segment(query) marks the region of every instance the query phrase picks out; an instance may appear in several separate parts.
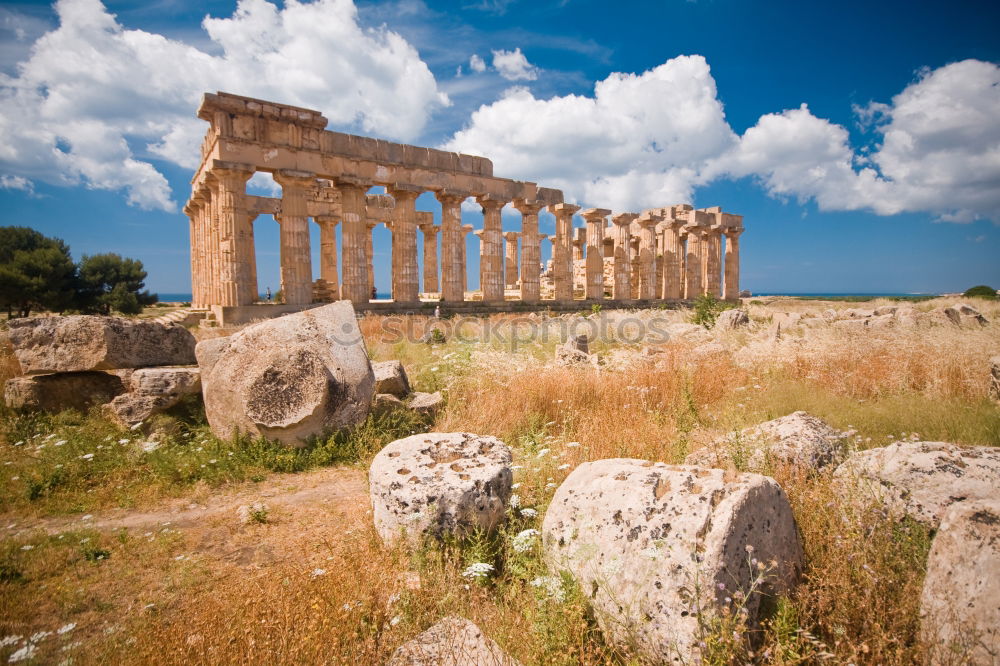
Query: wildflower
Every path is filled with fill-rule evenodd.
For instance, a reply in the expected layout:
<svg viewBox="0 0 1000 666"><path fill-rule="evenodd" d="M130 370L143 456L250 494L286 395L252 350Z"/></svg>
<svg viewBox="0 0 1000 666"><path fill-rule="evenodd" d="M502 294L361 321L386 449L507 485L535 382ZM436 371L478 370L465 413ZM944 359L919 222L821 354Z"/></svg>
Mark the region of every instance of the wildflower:
<svg viewBox="0 0 1000 666"><path fill-rule="evenodd" d="M18 635L8 635L0 639L0 648L7 647L14 645L18 643L22 640L22 636Z"/></svg>
<svg viewBox="0 0 1000 666"><path fill-rule="evenodd" d="M562 581L558 577L552 576L540 576L532 580L529 584L534 587L544 590L548 597L560 602L565 601L565 592L562 585Z"/></svg>
<svg viewBox="0 0 1000 666"><path fill-rule="evenodd" d="M118 443L124 445L124 444L128 444L130 440L126 438L125 438L118 440Z"/></svg>
<svg viewBox="0 0 1000 666"><path fill-rule="evenodd" d="M53 632L45 631L39 631L34 634L29 638L29 642L36 644L46 639Z"/></svg>
<svg viewBox="0 0 1000 666"><path fill-rule="evenodd" d="M144 452L149 453L154 451L160 447L160 443L154 440L150 440L142 443L141 447Z"/></svg>
<svg viewBox="0 0 1000 666"><path fill-rule="evenodd" d="M26 645L10 655L8 659L8 663L15 663L33 658L37 651L36 647L31 643L27 643Z"/></svg>
<svg viewBox="0 0 1000 666"><path fill-rule="evenodd" d="M487 577L494 569L493 565L485 562L476 562L465 569L462 574L463 577L471 579L479 579Z"/></svg>
<svg viewBox="0 0 1000 666"><path fill-rule="evenodd" d="M57 629L57 634L63 635L71 631L77 627L76 623L69 623Z"/></svg>
<svg viewBox="0 0 1000 666"><path fill-rule="evenodd" d="M67 442L67 440L59 440L54 443L54 446L56 446L56 447L65 445Z"/></svg>
<svg viewBox="0 0 1000 666"><path fill-rule="evenodd" d="M540 533L537 529L531 529L527 529L520 532L512 538L512 546L515 551L521 553L530 551Z"/></svg>
<svg viewBox="0 0 1000 666"><path fill-rule="evenodd" d="M548 454L550 450L551 449L545 448L543 449L542 449L536 454L536 458L541 458Z"/></svg>
<svg viewBox="0 0 1000 666"><path fill-rule="evenodd" d="M65 652L70 651L82 645L82 641L75 641L62 647L61 651Z"/></svg>
<svg viewBox="0 0 1000 666"><path fill-rule="evenodd" d="M89 453L80 456L80 459L85 460L89 460L93 459L95 454L93 453Z"/></svg>
<svg viewBox="0 0 1000 666"><path fill-rule="evenodd" d="M571 466L568 462L557 467L558 470L562 470L569 469Z"/></svg>
<svg viewBox="0 0 1000 666"><path fill-rule="evenodd" d="M21 547L22 552L23 551L28 551L33 550L35 546L30 544L26 544Z"/></svg>
<svg viewBox="0 0 1000 666"><path fill-rule="evenodd" d="M389 621L390 626L396 626L401 621L401 617L399 616L395 616Z"/></svg>
<svg viewBox="0 0 1000 666"><path fill-rule="evenodd" d="M533 518L537 516L537 510L530 508L522 508L519 512L522 517Z"/></svg>
<svg viewBox="0 0 1000 666"><path fill-rule="evenodd" d="M520 505L520 498L518 494L515 493L510 496L509 501L509 505L513 508L517 509Z"/></svg>
<svg viewBox="0 0 1000 666"><path fill-rule="evenodd" d="M217 464L217 459L211 459L207 462L209 462L209 464Z"/></svg>
<svg viewBox="0 0 1000 666"><path fill-rule="evenodd" d="M320 568L316 568L311 572L311 576L312 578L316 578L324 575L327 573L325 569Z"/></svg>
<svg viewBox="0 0 1000 666"><path fill-rule="evenodd" d="M717 584L718 589L721 590L725 590L725 586L726 587L724 583L721 582Z"/></svg>
<svg viewBox="0 0 1000 666"><path fill-rule="evenodd" d="M753 553L754 549L754 547L750 544L745 544L745 549L747 553Z"/></svg>
<svg viewBox="0 0 1000 666"><path fill-rule="evenodd" d="M564 446L572 448L580 446L580 442L574 441L573 442L569 442Z"/></svg>

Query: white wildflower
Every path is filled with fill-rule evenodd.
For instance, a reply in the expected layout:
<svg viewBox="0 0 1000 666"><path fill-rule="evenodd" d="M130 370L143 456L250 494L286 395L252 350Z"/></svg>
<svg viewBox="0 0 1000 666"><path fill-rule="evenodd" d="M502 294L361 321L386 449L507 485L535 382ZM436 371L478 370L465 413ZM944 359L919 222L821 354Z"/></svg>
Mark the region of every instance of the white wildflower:
<svg viewBox="0 0 1000 666"><path fill-rule="evenodd" d="M0 648L7 647L14 645L20 642L24 638L20 635L8 635L0 639Z"/></svg>
<svg viewBox="0 0 1000 666"><path fill-rule="evenodd" d="M549 448L545 448L541 450L536 454L536 458L541 458L548 454L550 450Z"/></svg>
<svg viewBox="0 0 1000 666"><path fill-rule="evenodd" d="M52 634L52 632L43 630L35 633L29 638L29 642L37 644L45 639Z"/></svg>
<svg viewBox="0 0 1000 666"><path fill-rule="evenodd" d="M557 467L558 470L562 470L569 469L571 466L568 462Z"/></svg>
<svg viewBox="0 0 1000 666"><path fill-rule="evenodd" d="M156 450L160 447L160 443L154 440L150 440L142 443L141 447L144 452L150 453Z"/></svg>
<svg viewBox="0 0 1000 666"><path fill-rule="evenodd" d="M540 533L537 529L532 528L521 531L517 535L513 537L511 543L513 548L516 552L523 553L531 550L535 543L536 539Z"/></svg>
<svg viewBox="0 0 1000 666"><path fill-rule="evenodd" d="M23 551L28 551L33 550L35 546L30 544L26 544L21 547L22 552Z"/></svg>
<svg viewBox="0 0 1000 666"><path fill-rule="evenodd" d="M520 505L520 498L518 494L514 493L509 497L509 503L510 507L514 508L518 508Z"/></svg>
<svg viewBox="0 0 1000 666"><path fill-rule="evenodd" d="M537 510L530 508L522 508L519 512L522 517L533 518L537 516Z"/></svg>
<svg viewBox="0 0 1000 666"><path fill-rule="evenodd" d="M389 621L390 626L396 626L401 621L401 617L399 616L395 616Z"/></svg>
<svg viewBox="0 0 1000 666"><path fill-rule="evenodd" d="M89 460L93 459L95 454L93 453L89 453L80 456L80 459L85 460Z"/></svg>
<svg viewBox="0 0 1000 666"><path fill-rule="evenodd" d="M209 462L209 464L215 464L218 462L217 459L211 459L207 462Z"/></svg>
<svg viewBox="0 0 1000 666"><path fill-rule="evenodd" d="M576 441L572 441L574 442L569 442L564 445L567 447L574 448L580 446L580 442Z"/></svg>
<svg viewBox="0 0 1000 666"><path fill-rule="evenodd" d="M33 658L37 651L36 647L31 643L27 643L26 645L10 655L8 659L8 663L15 663Z"/></svg>
<svg viewBox="0 0 1000 666"><path fill-rule="evenodd" d="M126 438L124 438L118 440L118 443L124 445L124 444L128 444L130 440Z"/></svg>
<svg viewBox="0 0 1000 666"><path fill-rule="evenodd" d="M327 573L325 569L320 568L316 568L311 572L311 576L312 578L316 578L324 575Z"/></svg>
<svg viewBox="0 0 1000 666"><path fill-rule="evenodd" d="M560 602L565 601L565 592L562 585L562 581L557 576L540 576L529 582L534 587L539 588L545 591L548 597Z"/></svg>
<svg viewBox="0 0 1000 666"><path fill-rule="evenodd" d="M493 565L485 562L477 562L467 567L463 572L461 576L472 579L478 579L487 577L494 569Z"/></svg>
<svg viewBox="0 0 1000 666"><path fill-rule="evenodd" d="M67 440L57 440L53 445L57 447L65 445L67 442Z"/></svg>
<svg viewBox="0 0 1000 666"><path fill-rule="evenodd" d="M57 629L57 633L60 635L66 634L76 628L76 623L69 623Z"/></svg>

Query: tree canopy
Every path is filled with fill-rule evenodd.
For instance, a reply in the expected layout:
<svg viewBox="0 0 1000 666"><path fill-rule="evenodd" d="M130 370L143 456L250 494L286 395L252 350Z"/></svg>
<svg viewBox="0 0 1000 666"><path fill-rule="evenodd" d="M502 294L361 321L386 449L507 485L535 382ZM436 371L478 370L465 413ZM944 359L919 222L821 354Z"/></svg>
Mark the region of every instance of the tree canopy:
<svg viewBox="0 0 1000 666"><path fill-rule="evenodd" d="M966 297L976 297L985 298L993 300L997 299L997 292L993 287L985 285L977 285L966 290L963 295Z"/></svg>
<svg viewBox="0 0 1000 666"><path fill-rule="evenodd" d="M69 248L62 240L47 237L35 230L25 227L0 227L0 305L6 308L9 317L15 312L21 316L28 316L32 310L41 308L60 312L75 305L76 289L76 268L70 255Z"/></svg>
<svg viewBox="0 0 1000 666"><path fill-rule="evenodd" d="M122 257L114 252L89 256L84 254L79 266L79 304L81 309L108 315L112 310L126 314L136 314L141 312L142 307L157 302L157 296L143 290L147 274L140 261Z"/></svg>

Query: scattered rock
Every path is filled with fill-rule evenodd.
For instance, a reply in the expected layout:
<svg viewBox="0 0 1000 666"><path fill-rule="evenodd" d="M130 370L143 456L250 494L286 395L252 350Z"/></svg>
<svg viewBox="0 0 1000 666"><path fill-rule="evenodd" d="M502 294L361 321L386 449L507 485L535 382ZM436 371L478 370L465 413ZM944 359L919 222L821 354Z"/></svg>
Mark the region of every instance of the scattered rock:
<svg viewBox="0 0 1000 666"><path fill-rule="evenodd" d="M749 325L749 317L746 311L741 309L728 309L719 314L713 327L718 330L734 330Z"/></svg>
<svg viewBox="0 0 1000 666"><path fill-rule="evenodd" d="M891 306L887 305L874 308L873 315L876 316L894 315L897 311L899 309L898 306Z"/></svg>
<svg viewBox="0 0 1000 666"><path fill-rule="evenodd" d="M48 373L74 372L169 365L195 364L195 338L187 329L175 324L166 324L116 317L73 315L18 319L9 322L9 337L23 372L28 375Z"/></svg>
<svg viewBox="0 0 1000 666"><path fill-rule="evenodd" d="M108 403L126 390L119 376L102 372L69 372L55 374L20 376L9 379L5 384L4 397L7 406L14 409L26 409L56 412L68 409L74 409L85 412L91 407Z"/></svg>
<svg viewBox="0 0 1000 666"><path fill-rule="evenodd" d="M854 308L842 310L842 316L851 319L865 319L871 317L877 313L874 309Z"/></svg>
<svg viewBox="0 0 1000 666"><path fill-rule="evenodd" d="M595 363L596 357L589 353L589 339L587 335L579 335L570 338L564 343L555 347L555 358L557 362L562 365L567 365Z"/></svg>
<svg viewBox="0 0 1000 666"><path fill-rule="evenodd" d="M858 452L850 456L835 472L840 492L849 498L858 501L877 500L897 515L906 515L936 528L945 511L955 502L996 497L1000 483L1000 447L963 447L941 442L907 442Z"/></svg>
<svg viewBox="0 0 1000 666"><path fill-rule="evenodd" d="M379 393L374 396L371 411L376 414L386 414L398 409L404 409L406 406L400 398L390 393Z"/></svg>
<svg viewBox="0 0 1000 666"><path fill-rule="evenodd" d="M462 536L478 529L490 530L502 521L512 486L511 451L500 439L466 433L427 433L412 436L392 442L376 455L371 465L369 479L375 526L383 540L390 544L404 533L413 543L425 536L442 537L447 534Z"/></svg>
<svg viewBox="0 0 1000 666"><path fill-rule="evenodd" d="M820 419L801 410L791 414L745 429L739 433L718 439L711 444L688 455L684 464L723 468L734 467L739 470L758 471L765 470L770 460L815 471L840 460L846 433L834 429Z"/></svg>
<svg viewBox="0 0 1000 666"><path fill-rule="evenodd" d="M837 320L831 323L831 326L837 328L847 330L863 330L867 328L869 320L867 319L860 318L858 319L847 319Z"/></svg>
<svg viewBox="0 0 1000 666"><path fill-rule="evenodd" d="M374 393L374 376L350 301L341 301L251 325L229 337L200 343L197 348L207 418L214 434L223 439L231 439L238 431L292 445L301 445L308 437L359 423L366 418Z"/></svg>
<svg viewBox="0 0 1000 666"><path fill-rule="evenodd" d="M1000 652L1000 531L1000 497L989 500L968 501L954 505L945 513L930 550L921 601L921 634L931 653L928 664L958 663L969 664L994 664Z"/></svg>
<svg viewBox="0 0 1000 666"><path fill-rule="evenodd" d="M952 307L943 308L943 312L952 323L959 326L965 326L980 327L989 324L988 320L975 308L966 304L958 304Z"/></svg>
<svg viewBox="0 0 1000 666"><path fill-rule="evenodd" d="M896 319L893 314L883 314L885 315L875 316L867 320L869 328L888 328L894 326L896 322Z"/></svg>
<svg viewBox="0 0 1000 666"><path fill-rule="evenodd" d="M423 415L434 416L444 403L444 398L440 391L432 393L418 392L414 392L408 404L409 408Z"/></svg>
<svg viewBox="0 0 1000 666"><path fill-rule="evenodd" d="M458 617L446 617L410 641L396 649L386 666L519 666L518 662L506 655L494 641L484 635L477 625L466 619Z"/></svg>
<svg viewBox="0 0 1000 666"><path fill-rule="evenodd" d="M695 656L699 634L698 608L711 614L730 604L737 591L750 591L752 578L761 576L760 591L764 594L779 594L789 589L801 569L802 551L788 498L774 480L757 474L740 474L689 466L675 466L630 459L610 459L580 464L559 487L545 515L542 529L545 557L551 569L570 571L590 598L599 623L609 640L630 645L633 640L652 662L688 662ZM756 619L761 597L755 593L744 603L752 623ZM763 575L756 564L768 567L773 559L774 565Z"/></svg>
<svg viewBox="0 0 1000 666"><path fill-rule="evenodd" d="M186 367L158 367L138 369L131 373L128 380L128 385L131 392L143 395L160 396L178 396L201 391L200 370L196 365Z"/></svg>
<svg viewBox="0 0 1000 666"><path fill-rule="evenodd" d="M375 379L375 392L381 394L391 394L400 398L406 397L410 392L410 386L406 372L401 362L397 360L392 360L383 362L373 363L372 368Z"/></svg>

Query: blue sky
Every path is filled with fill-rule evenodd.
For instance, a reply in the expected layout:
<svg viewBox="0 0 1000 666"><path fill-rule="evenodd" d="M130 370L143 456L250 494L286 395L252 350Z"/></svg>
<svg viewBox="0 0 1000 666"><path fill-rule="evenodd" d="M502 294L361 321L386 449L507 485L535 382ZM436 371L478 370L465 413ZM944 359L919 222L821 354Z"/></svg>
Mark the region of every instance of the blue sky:
<svg viewBox="0 0 1000 666"><path fill-rule="evenodd" d="M482 154L494 160L496 174L563 188L569 200L624 211L687 201L745 215L742 248L743 287L760 292L881 292L956 291L978 283L1000 284L1000 9L990 3L669 1L612 5L600 1L360 2L329 0L290 5L265 2L109 2L66 0L60 3L3 3L0 18L0 224L27 225L67 240L76 255L114 250L145 262L149 288L161 292L189 292L187 221L181 212L204 124L193 117L199 93L218 89L321 109L334 129ZM261 290L278 288L277 227L261 217L255 224ZM388 230L376 229L377 287L388 290ZM437 201L425 194L417 208L437 211ZM482 217L469 206L465 221L480 227ZM518 215L505 214L505 229L517 230ZM553 219L543 215L542 230L552 234ZM478 273L474 259L470 264L470 286ZM271 191L264 178L253 191Z"/></svg>

